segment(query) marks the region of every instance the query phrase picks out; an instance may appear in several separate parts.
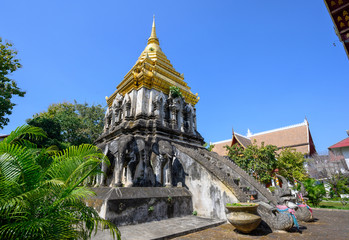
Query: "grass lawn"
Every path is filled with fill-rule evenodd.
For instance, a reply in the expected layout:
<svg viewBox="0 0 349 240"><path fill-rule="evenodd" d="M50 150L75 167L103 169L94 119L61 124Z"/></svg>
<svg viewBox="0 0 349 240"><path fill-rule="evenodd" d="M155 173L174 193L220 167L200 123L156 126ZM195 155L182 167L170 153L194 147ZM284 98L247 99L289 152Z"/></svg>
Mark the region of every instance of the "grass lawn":
<svg viewBox="0 0 349 240"><path fill-rule="evenodd" d="M316 207L318 208L322 208L337 209L344 209L349 210L349 203L346 205L344 205L340 202L326 201L325 203L324 201L319 204L321 205ZM311 207L313 207L312 204Z"/></svg>

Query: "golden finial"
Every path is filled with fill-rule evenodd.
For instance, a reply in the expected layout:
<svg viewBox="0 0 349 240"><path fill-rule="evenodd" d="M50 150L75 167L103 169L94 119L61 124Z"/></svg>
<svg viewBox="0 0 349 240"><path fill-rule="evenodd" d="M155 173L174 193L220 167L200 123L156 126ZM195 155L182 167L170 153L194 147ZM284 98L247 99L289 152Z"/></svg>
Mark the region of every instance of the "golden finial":
<svg viewBox="0 0 349 240"><path fill-rule="evenodd" d="M155 19L155 15L153 15L153 18L152 29L150 38L148 40L148 46L150 43L154 43L159 44L159 41L156 35Z"/></svg>

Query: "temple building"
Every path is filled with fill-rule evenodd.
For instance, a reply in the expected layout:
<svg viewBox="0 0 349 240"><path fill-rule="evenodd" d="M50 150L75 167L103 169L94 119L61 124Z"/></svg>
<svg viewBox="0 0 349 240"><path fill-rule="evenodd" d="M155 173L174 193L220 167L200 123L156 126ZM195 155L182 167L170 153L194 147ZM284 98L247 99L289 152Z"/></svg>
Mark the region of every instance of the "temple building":
<svg viewBox="0 0 349 240"><path fill-rule="evenodd" d="M124 77L112 95L106 98L108 106L105 116L104 131L95 143L107 154L114 166L114 173L109 175L106 180L103 175L98 184L112 186L172 186L172 179L169 175L171 170L168 165L172 160L165 156L160 165L156 166L156 160L152 159L153 163L148 162L150 157L155 158L153 150L159 153L162 147L172 152L171 142L195 146L201 146L205 142L197 130L195 105L199 100L198 94L193 94L184 79L183 75L176 71L162 50L156 34L155 20L154 18L151 33L147 45L132 68ZM172 93L170 88L175 89ZM163 144L157 145L160 141ZM167 166L164 162L168 162Z"/></svg>
<svg viewBox="0 0 349 240"><path fill-rule="evenodd" d="M101 172L96 178L92 178L88 181L97 195L88 200L88 205L94 207L98 212L99 216L110 221L119 226L192 215L194 211L201 217L226 220L225 207L227 203L245 202L252 198L259 203L258 213L270 229L281 230L289 229L293 224L293 219L284 214L275 213L271 210L284 199L274 197L265 187L231 161L210 151L203 147L204 141L197 129L196 112L195 106L199 99L197 94L193 94L184 79L183 75L176 71L161 49L156 33L155 21L153 21L152 30L147 45L132 68L125 76L111 96L106 98L108 106L105 116L105 128L95 143L110 160L101 164Z"/></svg>
<svg viewBox="0 0 349 240"><path fill-rule="evenodd" d="M333 22L335 31L336 31L336 34L343 45L345 50L348 57L349 59L349 0L324 0L325 4Z"/></svg>
<svg viewBox="0 0 349 240"><path fill-rule="evenodd" d="M227 140L213 143L214 146L213 151L217 152L220 156L226 156L228 151L226 150L225 146L232 146L235 144L237 144L244 148L256 142L257 145L261 145L263 141L265 145L269 145L268 144L277 146L280 152L282 148L292 148L299 152L303 153L307 156L313 155L316 151L314 143L310 131L309 124L306 118L304 122L297 124L280 128L253 134L252 134L249 129L246 137L233 131L232 138Z"/></svg>
<svg viewBox="0 0 349 240"><path fill-rule="evenodd" d="M348 137L329 147L329 152L330 160L333 161L337 160L338 159L344 159L346 164L347 169L348 169L349 163L349 130L345 131L347 132Z"/></svg>
<svg viewBox="0 0 349 240"><path fill-rule="evenodd" d="M109 107L106 114L105 123L105 138L113 132L112 136L117 136L124 132L126 128L126 122L134 124L132 121L141 119L148 120L152 120L154 127L151 131L155 131L161 135L161 132L169 130L178 132L175 138L180 140L187 139L200 145L202 141L201 135L196 131L196 114L195 105L199 100L198 94L193 94L184 79L183 74L178 73L167 58L160 47L159 41L156 34L155 21L154 19L151 33L147 45L135 64L117 87L116 91L109 97L105 97ZM182 98L170 97L170 86L177 87L181 93Z"/></svg>

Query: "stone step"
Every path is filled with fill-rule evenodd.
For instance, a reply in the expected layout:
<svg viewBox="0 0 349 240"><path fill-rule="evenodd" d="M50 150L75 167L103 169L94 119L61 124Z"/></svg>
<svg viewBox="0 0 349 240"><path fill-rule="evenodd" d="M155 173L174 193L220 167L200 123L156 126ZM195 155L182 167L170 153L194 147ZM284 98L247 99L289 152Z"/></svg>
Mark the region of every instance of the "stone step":
<svg viewBox="0 0 349 240"><path fill-rule="evenodd" d="M227 222L226 220L213 219L205 218L194 216L185 216L185 217L166 219L167 220L156 221L140 224L135 225L123 226L119 227L121 234L121 240L157 240L168 239L185 235L223 224ZM97 240L111 240L112 238L108 229L103 230L105 231L100 230L90 239Z"/></svg>

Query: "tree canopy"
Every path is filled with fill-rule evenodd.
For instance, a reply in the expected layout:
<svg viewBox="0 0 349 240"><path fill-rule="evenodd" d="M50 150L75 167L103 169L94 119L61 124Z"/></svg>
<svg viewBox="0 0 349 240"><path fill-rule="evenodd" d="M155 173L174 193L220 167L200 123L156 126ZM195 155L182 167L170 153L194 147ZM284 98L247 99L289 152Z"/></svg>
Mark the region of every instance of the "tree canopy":
<svg viewBox="0 0 349 240"><path fill-rule="evenodd" d="M92 144L102 132L104 123L103 121L105 109L100 105L94 105L90 106L86 103L80 104L75 101L73 103L67 102L50 105L46 111L34 115L32 119L28 119L27 123L33 126L40 127L48 134L48 138L40 142L36 142L41 146L48 147L52 145L55 145L61 149L63 149L72 145L77 145L85 143Z"/></svg>
<svg viewBox="0 0 349 240"><path fill-rule="evenodd" d="M342 203L344 205L348 203L348 199L344 198L341 198L341 194L348 194L349 192L349 176L341 173L338 173L333 175L327 179L327 183L328 183L330 187L330 191L329 192L330 197L338 197Z"/></svg>
<svg viewBox="0 0 349 240"><path fill-rule="evenodd" d="M279 169L279 174L291 181L295 179L301 181L305 180L307 177L306 170L304 166L305 159L303 154L293 149L288 148L284 149L278 154L277 152L278 148L273 145L264 145L263 142L260 147L255 143L244 148L235 143L232 147L226 146L228 153L228 157L244 170L261 182L265 183L269 183L274 176L274 170Z"/></svg>
<svg viewBox="0 0 349 240"><path fill-rule="evenodd" d="M304 166L305 161L306 161L303 154L299 152L298 153L295 149L285 148L280 153L278 157L277 167L279 171L279 174L283 176L290 181L292 181L295 179L299 181L304 181L308 176L306 170Z"/></svg>
<svg viewBox="0 0 349 240"><path fill-rule="evenodd" d="M250 145L245 149L236 144L231 147L227 146L226 147L228 150L228 156L239 166L251 175L255 177L259 181L263 183L269 183L272 178L272 173L274 169L275 169L277 165L276 154L277 147L273 145L264 145L264 142L260 147L255 143Z"/></svg>
<svg viewBox="0 0 349 240"><path fill-rule="evenodd" d="M22 67L17 58L16 60L17 51L12 48L14 46L8 42L4 42L0 36L0 127L1 129L8 124L9 120L6 116L11 114L13 108L16 104L11 101L12 97L15 95L22 97L24 96L26 92L21 90L18 86L16 82L8 77L12 73L18 69Z"/></svg>

